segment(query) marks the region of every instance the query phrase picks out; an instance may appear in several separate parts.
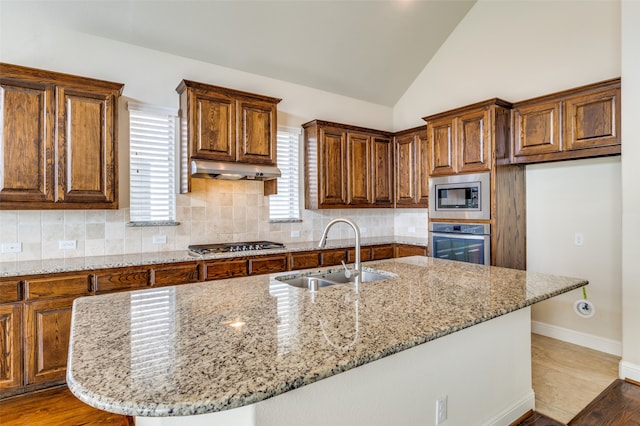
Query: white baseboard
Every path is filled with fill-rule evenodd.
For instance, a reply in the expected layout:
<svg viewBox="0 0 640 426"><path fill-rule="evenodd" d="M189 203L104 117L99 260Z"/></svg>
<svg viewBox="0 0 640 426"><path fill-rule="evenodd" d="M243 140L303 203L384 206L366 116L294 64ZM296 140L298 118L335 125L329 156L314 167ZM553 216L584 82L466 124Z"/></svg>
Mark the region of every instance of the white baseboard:
<svg viewBox="0 0 640 426"><path fill-rule="evenodd" d="M512 424L530 410L535 410L535 395L533 389L529 394L525 396L484 424L484 426L508 426Z"/></svg>
<svg viewBox="0 0 640 426"><path fill-rule="evenodd" d="M640 383L640 365L630 363L625 361L621 361L619 368L619 377L623 379L627 378L635 381Z"/></svg>
<svg viewBox="0 0 640 426"><path fill-rule="evenodd" d="M618 356L622 356L622 342L609 339L557 326L536 321L532 321L532 332L538 334L596 350Z"/></svg>

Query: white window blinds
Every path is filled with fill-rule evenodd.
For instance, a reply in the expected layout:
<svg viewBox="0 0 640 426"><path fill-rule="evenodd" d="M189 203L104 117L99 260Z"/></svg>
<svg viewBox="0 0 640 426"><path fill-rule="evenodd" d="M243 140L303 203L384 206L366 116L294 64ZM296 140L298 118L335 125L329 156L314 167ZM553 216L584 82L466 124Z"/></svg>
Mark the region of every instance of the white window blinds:
<svg viewBox="0 0 640 426"><path fill-rule="evenodd" d="M277 133L277 164L282 174L278 181L277 190L277 194L269 197L270 221L289 221L300 220L299 193L299 152L300 134L301 132L299 128L280 128Z"/></svg>
<svg viewBox="0 0 640 426"><path fill-rule="evenodd" d="M176 219L175 198L175 161L176 121L177 111L171 109L156 107L129 102L128 107L130 115L130 219L132 223L174 224Z"/></svg>

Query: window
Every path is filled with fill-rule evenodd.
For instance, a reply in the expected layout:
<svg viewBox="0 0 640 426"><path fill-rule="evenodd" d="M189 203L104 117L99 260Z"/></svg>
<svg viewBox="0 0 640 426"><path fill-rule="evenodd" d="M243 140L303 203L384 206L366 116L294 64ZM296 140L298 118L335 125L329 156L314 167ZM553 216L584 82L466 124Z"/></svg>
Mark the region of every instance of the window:
<svg viewBox="0 0 640 426"><path fill-rule="evenodd" d="M177 111L173 109L156 107L129 102L128 107L130 115L130 219L132 223L144 225L176 225L175 190L175 159L176 121Z"/></svg>
<svg viewBox="0 0 640 426"><path fill-rule="evenodd" d="M270 221L300 221L299 193L299 143L301 130L298 128L280 128L277 133L277 163L282 175L278 180L277 190L277 194L269 197Z"/></svg>

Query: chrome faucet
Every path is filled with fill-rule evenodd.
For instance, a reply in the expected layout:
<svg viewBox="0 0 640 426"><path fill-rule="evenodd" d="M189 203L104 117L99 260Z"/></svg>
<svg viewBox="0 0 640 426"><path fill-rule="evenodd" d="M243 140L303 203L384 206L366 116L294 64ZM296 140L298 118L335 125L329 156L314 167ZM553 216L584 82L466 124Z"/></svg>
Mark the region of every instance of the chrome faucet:
<svg viewBox="0 0 640 426"><path fill-rule="evenodd" d="M349 271L343 263L346 271L345 274L346 277L354 276L356 281L356 287L358 287L360 281L361 269L360 244L360 231L358 226L351 220L343 218L337 218L328 223L324 230L318 246L320 248L325 247L329 229L335 224L341 222L348 224L353 228L355 235L355 259L354 270Z"/></svg>

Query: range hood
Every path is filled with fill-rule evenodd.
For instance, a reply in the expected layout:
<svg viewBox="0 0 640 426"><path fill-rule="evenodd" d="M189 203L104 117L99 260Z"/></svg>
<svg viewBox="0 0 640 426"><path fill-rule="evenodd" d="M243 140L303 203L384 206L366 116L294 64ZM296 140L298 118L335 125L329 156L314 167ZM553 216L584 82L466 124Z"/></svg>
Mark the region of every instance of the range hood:
<svg viewBox="0 0 640 426"><path fill-rule="evenodd" d="M231 162L222 162L206 160L192 159L190 165L190 173L192 178L203 178L229 180L255 180L262 181L275 179L281 176L281 172L277 167L268 165L239 163Z"/></svg>

